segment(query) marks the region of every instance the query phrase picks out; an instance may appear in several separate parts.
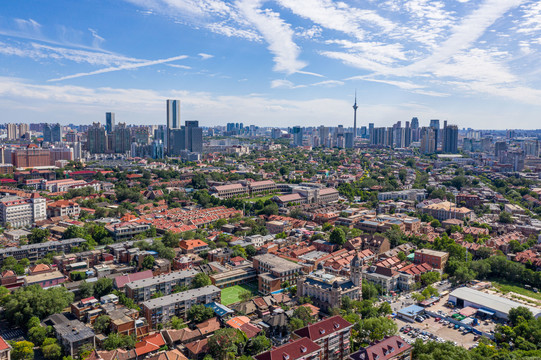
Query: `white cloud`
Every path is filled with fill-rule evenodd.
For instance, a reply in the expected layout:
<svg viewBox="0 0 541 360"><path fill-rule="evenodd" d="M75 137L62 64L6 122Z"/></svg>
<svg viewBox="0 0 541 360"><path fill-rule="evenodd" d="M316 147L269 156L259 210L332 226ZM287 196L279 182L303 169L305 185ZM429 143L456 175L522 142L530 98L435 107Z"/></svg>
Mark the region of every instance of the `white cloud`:
<svg viewBox="0 0 541 360"><path fill-rule="evenodd" d="M214 55L212 55L204 53L199 53L198 55L203 59L201 60L206 60L214 57Z"/></svg>
<svg viewBox="0 0 541 360"><path fill-rule="evenodd" d="M321 37L322 32L322 28L318 26L314 25L313 27L307 28L298 27L294 30L296 30L295 35L306 39L313 39Z"/></svg>
<svg viewBox="0 0 541 360"><path fill-rule="evenodd" d="M363 39L365 35L364 27L374 26L378 27L384 31L389 31L393 29L395 25L390 21L382 17L372 10L364 10L352 7L342 2L333 2L329 0L277 0L281 5L288 8L296 14L304 18L309 19L317 24L326 28L342 32L358 39Z"/></svg>
<svg viewBox="0 0 541 360"><path fill-rule="evenodd" d="M257 32L250 29L242 29L228 25L224 22L219 23L211 23L206 26L209 30L215 33L229 37L233 37L242 38L246 40L253 41L261 41L261 36Z"/></svg>
<svg viewBox="0 0 541 360"><path fill-rule="evenodd" d="M110 67L94 71L88 72L79 73L58 78L48 80L49 82L66 80L76 78L106 73L123 70L128 70L160 64L166 63L179 60L185 59L189 56L185 55L181 55L179 56L163 59L148 61L133 64L135 63L126 64L116 67Z"/></svg>
<svg viewBox="0 0 541 360"><path fill-rule="evenodd" d="M15 19L15 22L19 29L22 31L39 32L41 27L43 27L38 22L30 18L28 20L22 19Z"/></svg>
<svg viewBox="0 0 541 360"><path fill-rule="evenodd" d="M90 31L93 38L93 43L92 43L94 47L99 48L101 45L105 40L104 38L99 35L97 31L91 28L88 28L89 32Z"/></svg>
<svg viewBox="0 0 541 360"><path fill-rule="evenodd" d="M300 54L300 48L294 43L293 38L294 33L290 25L280 18L279 14L269 9L263 10L259 8L262 3L260 0L241 0L236 2L237 7L243 16L254 25L263 36L268 44L268 48L274 56L275 65L274 70L280 72L291 74L303 69L307 64L297 59Z"/></svg>

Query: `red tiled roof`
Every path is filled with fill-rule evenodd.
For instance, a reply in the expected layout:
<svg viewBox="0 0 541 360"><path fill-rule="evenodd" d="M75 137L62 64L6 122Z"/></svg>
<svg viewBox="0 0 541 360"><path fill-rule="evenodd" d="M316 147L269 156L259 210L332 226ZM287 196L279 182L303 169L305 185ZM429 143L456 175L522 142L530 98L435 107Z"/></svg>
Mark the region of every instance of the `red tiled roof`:
<svg viewBox="0 0 541 360"><path fill-rule="evenodd" d="M166 344L160 332L155 334L144 338L139 342L135 344L135 351L138 357L139 356L150 353L150 352L158 350Z"/></svg>
<svg viewBox="0 0 541 360"><path fill-rule="evenodd" d="M128 282L130 282L138 280L147 279L153 277L153 274L151 270L146 270L144 271L135 273L116 277L115 279L115 283L117 288L121 288L125 286Z"/></svg>
<svg viewBox="0 0 541 360"><path fill-rule="evenodd" d="M3 351L11 348L9 344L0 336L0 351Z"/></svg>
<svg viewBox="0 0 541 360"><path fill-rule="evenodd" d="M318 322L295 331L295 334L299 335L299 336L308 338L313 341L316 341L321 338L327 336L333 332L340 331L353 325L341 317L342 316L337 315Z"/></svg>
<svg viewBox="0 0 541 360"><path fill-rule="evenodd" d="M295 360L303 357L316 351L321 349L321 347L311 340L305 337L283 345L271 350L258 355L254 357L257 360Z"/></svg>

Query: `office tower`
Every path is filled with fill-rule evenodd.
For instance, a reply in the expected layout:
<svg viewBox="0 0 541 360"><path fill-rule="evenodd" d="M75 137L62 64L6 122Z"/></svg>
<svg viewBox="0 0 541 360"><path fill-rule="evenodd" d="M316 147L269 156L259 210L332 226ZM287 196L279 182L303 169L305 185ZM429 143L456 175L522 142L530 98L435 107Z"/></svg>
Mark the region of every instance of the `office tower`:
<svg viewBox="0 0 541 360"><path fill-rule="evenodd" d="M271 138L273 139L277 139L281 138L282 132L279 128L273 128L271 131Z"/></svg>
<svg viewBox="0 0 541 360"><path fill-rule="evenodd" d="M154 140L152 143L152 158L157 159L163 159L164 157L164 146L162 141L160 140Z"/></svg>
<svg viewBox="0 0 541 360"><path fill-rule="evenodd" d="M171 143L172 139L172 131L180 128L180 100L170 100L170 99L166 101L167 124L166 139L165 148L166 146L166 152L169 154L176 145Z"/></svg>
<svg viewBox="0 0 541 360"><path fill-rule="evenodd" d="M458 127L455 125L447 125L447 120L444 123L443 135L442 140L442 151L445 153L449 153L453 154L458 153Z"/></svg>
<svg viewBox="0 0 541 360"><path fill-rule="evenodd" d="M296 126L292 128L293 140L293 144L296 146L302 146L303 144L303 128L299 127L301 126Z"/></svg>
<svg viewBox="0 0 541 360"><path fill-rule="evenodd" d="M412 142L416 142L419 141L420 137L420 134L419 121L417 117L413 117L411 121L411 140Z"/></svg>
<svg viewBox="0 0 541 360"><path fill-rule="evenodd" d="M436 151L435 132L434 128L430 127L423 127L421 130L421 135L420 133L421 140L421 144L420 149L421 153L426 154L431 154L435 152Z"/></svg>
<svg viewBox="0 0 541 360"><path fill-rule="evenodd" d="M19 138L18 127L16 124L13 124L9 123L11 124L6 124L7 140L15 140Z"/></svg>
<svg viewBox="0 0 541 360"><path fill-rule="evenodd" d="M412 130L410 126L410 122L406 120L406 124L404 130L404 147L409 147L412 141Z"/></svg>
<svg viewBox="0 0 541 360"><path fill-rule="evenodd" d="M438 119L432 119L434 120L430 120L430 129L431 127L434 131L435 142L436 146L436 150L437 150L439 142L441 141L440 136L440 123Z"/></svg>
<svg viewBox="0 0 541 360"><path fill-rule="evenodd" d="M369 131L368 135L370 139L372 137L372 133L374 129L374 123L369 123Z"/></svg>
<svg viewBox="0 0 541 360"><path fill-rule="evenodd" d="M79 141L79 137L78 135L75 131L71 131L66 134L66 142L77 142Z"/></svg>
<svg viewBox="0 0 541 360"><path fill-rule="evenodd" d="M371 145L375 145L384 146L386 143L387 134L387 129L384 127L380 127L376 128L372 128L372 129L370 137L370 143Z"/></svg>
<svg viewBox="0 0 541 360"><path fill-rule="evenodd" d="M115 129L115 113L111 112L106 112L106 128L107 134L111 134Z"/></svg>
<svg viewBox="0 0 541 360"><path fill-rule="evenodd" d="M161 140L165 145L167 129L166 126L162 125L159 125L157 129L154 130L154 140Z"/></svg>
<svg viewBox="0 0 541 360"><path fill-rule="evenodd" d="M361 129L361 137L363 138L367 138L368 136L368 128L366 126L362 126Z"/></svg>
<svg viewBox="0 0 541 360"><path fill-rule="evenodd" d="M19 137L23 137L27 132L28 134L29 129L29 125L27 124L21 123L23 124L19 124L18 129L19 133Z"/></svg>
<svg viewBox="0 0 541 360"><path fill-rule="evenodd" d="M53 124L51 128L52 142L61 142L63 134L62 133L62 127L61 125L57 123L58 124Z"/></svg>
<svg viewBox="0 0 541 360"><path fill-rule="evenodd" d="M504 141L497 141L495 144L495 153L494 153L496 158L500 159L500 163L503 156L503 155L507 150L507 143Z"/></svg>
<svg viewBox="0 0 541 360"><path fill-rule="evenodd" d="M320 126L318 129L319 134L320 144L323 147L331 147L327 145L330 133L330 129L329 128L324 126Z"/></svg>
<svg viewBox="0 0 541 360"><path fill-rule="evenodd" d="M87 150L92 154L101 154L106 153L108 147L107 137L105 128L99 123L93 123L92 127L87 130Z"/></svg>
<svg viewBox="0 0 541 360"><path fill-rule="evenodd" d="M44 124L43 129L43 141L46 142L52 142L52 129L50 125L48 124Z"/></svg>
<svg viewBox="0 0 541 360"><path fill-rule="evenodd" d="M354 147L354 133L348 132L346 133L345 134L345 148L349 148L350 149Z"/></svg>
<svg viewBox="0 0 541 360"><path fill-rule="evenodd" d="M353 137L356 138L357 136L357 121L356 116L358 107L356 101L356 90L355 93L355 99L353 107L354 111L354 120Z"/></svg>
<svg viewBox="0 0 541 360"><path fill-rule="evenodd" d="M539 157L539 141L537 140L527 140L522 143L521 146L527 156L532 156Z"/></svg>
<svg viewBox="0 0 541 360"><path fill-rule="evenodd" d="M113 133L114 141L114 152L116 153L123 154L130 150L131 146L131 134L130 130L126 125L126 123L119 123L115 128Z"/></svg>
<svg viewBox="0 0 541 360"><path fill-rule="evenodd" d="M186 121L184 126L179 129L171 129L171 144L170 151L169 155L173 155L177 156L181 154L182 151L188 151L198 153L203 153L202 128L200 128L197 121Z"/></svg>
<svg viewBox="0 0 541 360"><path fill-rule="evenodd" d="M132 128L133 130L133 137L135 142L139 145L148 145L149 143L150 137L149 128L145 126L140 127Z"/></svg>

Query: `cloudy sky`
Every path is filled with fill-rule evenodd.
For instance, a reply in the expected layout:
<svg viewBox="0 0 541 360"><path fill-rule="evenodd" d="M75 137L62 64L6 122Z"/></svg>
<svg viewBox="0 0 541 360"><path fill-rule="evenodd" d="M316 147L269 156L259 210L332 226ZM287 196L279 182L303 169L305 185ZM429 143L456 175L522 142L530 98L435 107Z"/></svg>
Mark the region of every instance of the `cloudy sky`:
<svg viewBox="0 0 541 360"><path fill-rule="evenodd" d="M352 125L352 103L356 89L360 126L371 122L384 126L418 116L423 126L431 119L447 120L461 127L486 128L541 128L541 1L512 0L358 0L342 1L320 0L124 0L53 0L47 1L20 0L0 2L0 105L2 122L37 122L86 123L103 120L105 111L115 111L118 121L140 124L160 124L165 122L165 98L180 98L182 119L198 119L204 127L233 121L264 126Z"/></svg>

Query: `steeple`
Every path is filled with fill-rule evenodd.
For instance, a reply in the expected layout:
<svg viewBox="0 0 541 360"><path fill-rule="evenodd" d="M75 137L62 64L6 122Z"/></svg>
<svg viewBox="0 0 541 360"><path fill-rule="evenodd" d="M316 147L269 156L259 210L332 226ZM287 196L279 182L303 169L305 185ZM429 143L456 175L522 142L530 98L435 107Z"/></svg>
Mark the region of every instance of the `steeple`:
<svg viewBox="0 0 541 360"><path fill-rule="evenodd" d="M355 91L355 98L353 107L354 111L354 121L353 136L354 140L357 136L357 125L356 116L356 112L358 108L356 100L356 89Z"/></svg>

